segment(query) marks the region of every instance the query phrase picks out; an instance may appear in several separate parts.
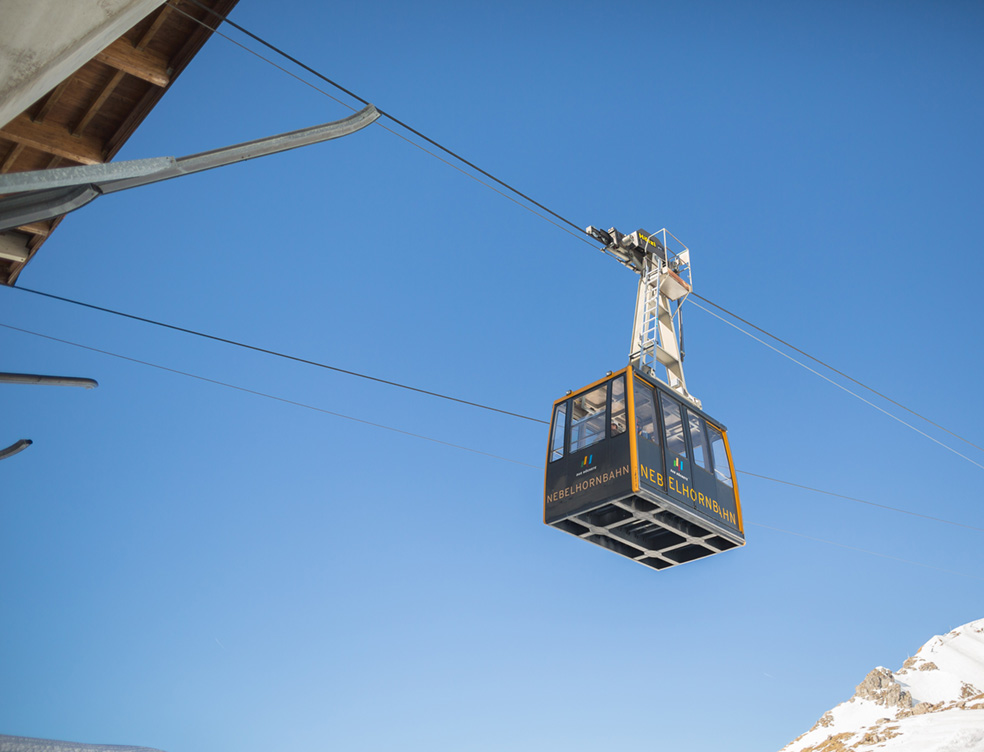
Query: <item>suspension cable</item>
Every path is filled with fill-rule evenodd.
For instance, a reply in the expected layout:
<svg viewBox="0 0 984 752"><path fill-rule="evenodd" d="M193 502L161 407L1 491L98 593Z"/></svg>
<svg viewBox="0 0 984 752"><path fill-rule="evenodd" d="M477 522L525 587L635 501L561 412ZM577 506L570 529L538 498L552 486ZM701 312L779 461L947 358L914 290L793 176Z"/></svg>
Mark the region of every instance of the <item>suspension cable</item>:
<svg viewBox="0 0 984 752"><path fill-rule="evenodd" d="M984 470L984 464L976 461L943 442L902 419L855 392L789 355L763 340L697 303L694 301L693 305L718 319L803 368L870 406L889 417L956 455Z"/></svg>
<svg viewBox="0 0 984 752"><path fill-rule="evenodd" d="M23 287L14 287L20 290L119 316L341 373L542 424L546 421L506 410L407 385L190 329ZM598 248L585 235L581 227L394 116L377 107L381 115L564 223L575 230L576 234L453 164L442 157L384 126L386 130L416 146L422 150L555 225L593 247ZM692 295L724 313L909 413L979 450L984 448L851 376L701 295L692 292ZM367 100L197 0L185 0L218 18L252 39L363 104L369 104ZM698 307L786 357L918 433L979 467L984 466L803 364L696 303ZM350 109L355 108L188 13L169 2L169 7L278 69ZM890 509L976 530L980 528L881 505L752 473L745 473L751 476Z"/></svg>
<svg viewBox="0 0 984 752"><path fill-rule="evenodd" d="M434 391L422 389L333 366L223 338L210 335L102 307L84 303L59 296L23 288L13 288L99 311L195 335L296 362L312 365L345 374L447 400L468 406L488 410L542 425L548 425L548 421L471 401L464 400ZM779 484L786 485L879 508L884 510L908 515L984 533L984 529L967 524L923 514L842 494L771 477L740 469L737 473ZM186 375L191 375L109 352L4 324L0 326L101 353Z"/></svg>
<svg viewBox="0 0 984 752"><path fill-rule="evenodd" d="M598 250L598 246L587 237L585 229L446 147L389 113L377 107L382 116L432 145L560 221L563 225L544 215L413 141L377 122L383 128L524 208ZM690 295L699 299L857 385L980 451L984 451L983 447L936 422L784 340L697 293ZM363 104L370 104L367 100L271 43L197 0L184 0L226 23L275 53ZM214 27L180 9L170 0L168 6L193 21L343 105L354 110L354 108L218 30ZM984 466L851 391L844 389L851 395L885 413L902 424L979 467ZM812 369L808 369L817 375L841 387Z"/></svg>
<svg viewBox="0 0 984 752"><path fill-rule="evenodd" d="M347 420L458 449L478 454L538 470L539 466L454 443L340 413L323 408L244 387L119 354L30 330L6 324L0 322L0 327L20 332L133 363L146 366L231 389L322 413Z"/></svg>
<svg viewBox="0 0 984 752"><path fill-rule="evenodd" d="M378 107L379 114L384 117L488 178L571 227L576 231L583 234L584 229L487 171L391 114ZM348 89L269 42L232 21L226 16L215 11L197 0L185 0L208 12L252 39L306 71L355 99L364 105L370 105L369 101ZM169 7L224 38L229 38L207 24L177 8L172 2L168 2Z"/></svg>
<svg viewBox="0 0 984 752"><path fill-rule="evenodd" d="M974 526L946 519L919 513L878 503L842 494L767 476L744 470L738 470L737 473L760 479L842 499L882 509L959 527L979 532L984 532L984 528Z"/></svg>
<svg viewBox="0 0 984 752"><path fill-rule="evenodd" d="M347 415L309 404L248 388L108 351L11 325L0 323L0 327L115 358L124 361L153 368L225 388L295 406L369 426L503 461L537 470L539 466L470 447ZM883 558L984 581L984 578L961 571L944 569L921 562L889 555L758 523L749 523L753 526ZM862 501L851 497L842 497L856 501ZM777 480L761 476L755 476L769 480ZM938 518L930 518L938 521L947 522Z"/></svg>
<svg viewBox="0 0 984 752"><path fill-rule="evenodd" d="M849 550L921 567L978 580L984 581L982 577L965 572L938 567L921 562L848 545L796 532L757 523L749 523L753 526L826 544Z"/></svg>
<svg viewBox="0 0 984 752"><path fill-rule="evenodd" d="M690 294L746 325L780 343L786 347L823 366L831 371L928 423L979 450L984 451L983 447L926 417L868 385L850 376L842 371L797 347L789 342L743 318L737 314L706 298L692 291Z"/></svg>
<svg viewBox="0 0 984 752"><path fill-rule="evenodd" d="M9 288L117 316L203 338L268 355L305 364L434 397L546 425L547 421L527 416L514 412L389 380L316 361L223 337L92 304L49 293L22 287Z"/></svg>

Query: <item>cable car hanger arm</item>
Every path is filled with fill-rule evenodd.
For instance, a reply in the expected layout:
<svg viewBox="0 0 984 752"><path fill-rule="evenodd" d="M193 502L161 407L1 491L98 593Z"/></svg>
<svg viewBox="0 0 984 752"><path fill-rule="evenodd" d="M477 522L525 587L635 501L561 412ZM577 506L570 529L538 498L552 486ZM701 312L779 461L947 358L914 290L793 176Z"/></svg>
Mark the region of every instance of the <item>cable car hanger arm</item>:
<svg viewBox="0 0 984 752"><path fill-rule="evenodd" d="M365 128L381 116L376 107L369 105L351 116L331 122L179 158L167 157L11 174L0 176L0 194L14 194L0 200L0 232L34 222L51 219L84 206L101 195L162 181L345 136Z"/></svg>
<svg viewBox="0 0 984 752"><path fill-rule="evenodd" d="M677 393L700 408L701 402L687 391L683 370L682 329L680 314L681 306L692 290L692 280L689 249L664 228L655 234L642 229L629 234L623 234L613 227L606 231L590 226L584 232L603 244L602 251L639 275L640 279L638 288L629 357L629 364L655 378L657 363L666 369L666 384ZM669 250L670 238L679 246L678 250Z"/></svg>

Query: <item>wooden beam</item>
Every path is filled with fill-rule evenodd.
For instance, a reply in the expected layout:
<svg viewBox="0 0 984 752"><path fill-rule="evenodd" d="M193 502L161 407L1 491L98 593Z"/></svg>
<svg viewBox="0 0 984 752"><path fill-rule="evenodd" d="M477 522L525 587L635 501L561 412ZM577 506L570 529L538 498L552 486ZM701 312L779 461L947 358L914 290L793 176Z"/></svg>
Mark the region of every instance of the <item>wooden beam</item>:
<svg viewBox="0 0 984 752"><path fill-rule="evenodd" d="M101 164L105 161L102 154L103 146L99 139L82 136L73 136L66 127L44 123L32 123L28 115L19 115L0 129L0 136L14 142L83 164Z"/></svg>
<svg viewBox="0 0 984 752"><path fill-rule="evenodd" d="M107 139L105 148L108 157L112 158L156 104L162 95L163 91L153 87L148 87L144 95L131 109L130 113L113 134Z"/></svg>
<svg viewBox="0 0 984 752"><path fill-rule="evenodd" d="M123 70L118 70L111 80L92 104L79 122L72 131L73 135L80 135L85 129L121 81L125 73ZM157 17L135 45L134 50L138 53L144 50L166 21L171 10L171 6L165 5L160 10Z"/></svg>
<svg viewBox="0 0 984 752"><path fill-rule="evenodd" d="M39 122L43 121L52 108L56 103L72 82L73 78L70 75L67 79L53 89L48 95L43 104L33 118L34 122Z"/></svg>
<svg viewBox="0 0 984 752"><path fill-rule="evenodd" d="M135 46L136 50L143 50L156 34L166 20L171 10L170 6L165 4L161 9L157 17Z"/></svg>
<svg viewBox="0 0 984 752"><path fill-rule="evenodd" d="M126 74L122 71L118 70L113 76L109 83L105 86L100 94L90 106L79 122L72 131L72 136L79 136L85 129L98 112L102 106L111 95Z"/></svg>
<svg viewBox="0 0 984 752"><path fill-rule="evenodd" d="M0 165L0 173L7 173L12 166L14 162L24 149L24 145L19 143L15 143L3 161Z"/></svg>
<svg viewBox="0 0 984 752"><path fill-rule="evenodd" d="M49 221L41 221L23 225L17 228L19 230L37 236L46 237L50 235L52 228L52 223Z"/></svg>
<svg viewBox="0 0 984 752"><path fill-rule="evenodd" d="M166 87L170 81L170 73L167 59L163 56L147 50L136 50L125 38L121 38L111 44L96 56L96 60L155 85L161 87Z"/></svg>
<svg viewBox="0 0 984 752"><path fill-rule="evenodd" d="M46 123L34 123L23 113L0 130L0 137L82 164L98 164L104 162L103 145L98 139L82 136L73 136L67 128Z"/></svg>
<svg viewBox="0 0 984 752"><path fill-rule="evenodd" d="M42 244L46 241L47 237L42 235L34 235L29 237L27 244L30 254L28 261Z"/></svg>
<svg viewBox="0 0 984 752"><path fill-rule="evenodd" d="M27 260L21 263L11 261L5 279L2 264L0 264L0 284L11 286L15 284L20 274L25 267L36 254L41 245L46 241L46 236L38 234L28 239L27 246L29 253ZM49 234L60 224L64 216L47 221L50 225L50 230Z"/></svg>
<svg viewBox="0 0 984 752"><path fill-rule="evenodd" d="M166 89L151 88L135 107L131 110L131 114L115 133L106 140L105 150L107 159L113 158L122 146L155 105ZM171 78L172 82L177 78L213 33L209 30L194 22L193 30L178 51L170 55ZM207 4L212 5L214 11L226 17L237 6L238 0L206 0ZM171 21L175 20L172 12Z"/></svg>

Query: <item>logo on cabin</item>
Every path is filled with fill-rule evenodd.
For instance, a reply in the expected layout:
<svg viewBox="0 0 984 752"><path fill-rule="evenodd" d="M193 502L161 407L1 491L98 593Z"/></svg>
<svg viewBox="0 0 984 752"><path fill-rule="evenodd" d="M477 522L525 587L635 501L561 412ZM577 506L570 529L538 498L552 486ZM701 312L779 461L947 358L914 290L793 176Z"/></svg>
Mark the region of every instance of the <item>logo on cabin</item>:
<svg viewBox="0 0 984 752"><path fill-rule="evenodd" d="M597 470L597 466L592 464L593 462L593 454L584 457L580 464L580 468L575 475L575 477L580 477L589 473L591 473Z"/></svg>
<svg viewBox="0 0 984 752"><path fill-rule="evenodd" d="M669 468L669 473L681 480L685 481L689 481L687 468L685 464L685 460L674 456L672 464Z"/></svg>

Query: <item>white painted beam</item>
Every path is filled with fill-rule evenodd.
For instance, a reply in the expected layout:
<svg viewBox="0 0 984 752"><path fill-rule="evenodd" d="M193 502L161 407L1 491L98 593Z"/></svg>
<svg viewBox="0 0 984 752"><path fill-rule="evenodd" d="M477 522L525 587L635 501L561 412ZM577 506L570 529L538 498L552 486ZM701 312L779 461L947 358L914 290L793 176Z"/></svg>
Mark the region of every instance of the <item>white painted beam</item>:
<svg viewBox="0 0 984 752"><path fill-rule="evenodd" d="M0 259L11 261L18 263L25 263L29 257L30 253L27 245L28 241L26 237L19 233L4 233L0 235Z"/></svg>

